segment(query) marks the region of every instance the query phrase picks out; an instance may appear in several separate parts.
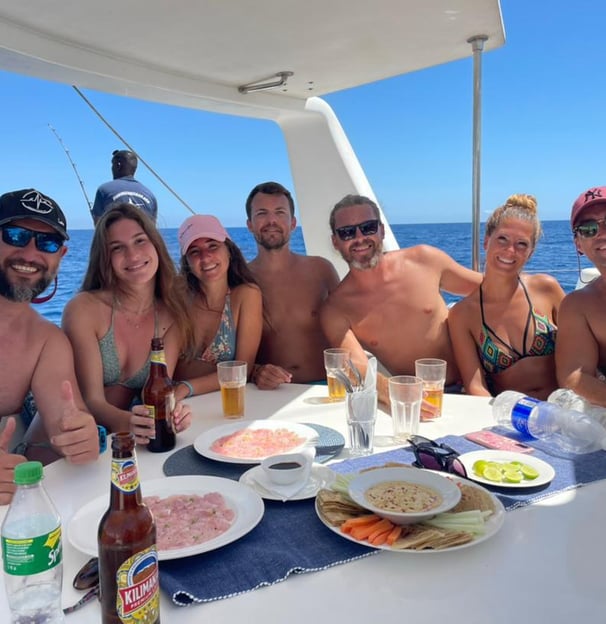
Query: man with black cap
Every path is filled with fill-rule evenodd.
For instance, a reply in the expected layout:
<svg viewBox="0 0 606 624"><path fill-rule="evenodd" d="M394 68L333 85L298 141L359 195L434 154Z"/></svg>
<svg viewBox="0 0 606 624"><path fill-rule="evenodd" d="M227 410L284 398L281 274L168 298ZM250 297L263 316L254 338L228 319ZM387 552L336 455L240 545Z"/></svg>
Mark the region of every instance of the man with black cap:
<svg viewBox="0 0 606 624"><path fill-rule="evenodd" d="M0 505L10 502L14 491L13 476L14 467L28 458L49 461L63 454L70 463L81 464L96 460L99 453L99 435L94 418L86 411L76 380L71 346L67 338L59 328L39 315L30 305L55 279L61 259L66 252L65 242L68 238L64 214L54 200L33 189L25 189L0 195L0 335L0 420L6 421L0 435ZM20 445L24 456L8 451L17 425L14 415L19 413L29 390L33 395L39 412Z"/></svg>
<svg viewBox="0 0 606 624"><path fill-rule="evenodd" d="M137 156L132 151L124 150L113 150L111 163L113 179L99 186L97 190L94 203L91 212L95 226L101 216L112 204L127 203L135 205L146 212L155 222L157 217L157 202L153 193L146 187L134 178L138 163Z"/></svg>
<svg viewBox="0 0 606 624"><path fill-rule="evenodd" d="M571 227L577 254L586 256L597 268L600 275L581 289L571 292L563 299L558 312L558 334L556 344L556 370L559 386L571 389L592 403L606 407L606 287L606 186L591 188L580 195L573 204L571 215Z"/></svg>

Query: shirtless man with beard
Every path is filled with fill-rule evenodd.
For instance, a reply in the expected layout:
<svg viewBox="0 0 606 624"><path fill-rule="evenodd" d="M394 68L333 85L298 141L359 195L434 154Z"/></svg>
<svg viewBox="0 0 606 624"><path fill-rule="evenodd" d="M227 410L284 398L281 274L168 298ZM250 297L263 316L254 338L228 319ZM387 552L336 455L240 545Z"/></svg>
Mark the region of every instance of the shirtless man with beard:
<svg viewBox="0 0 606 624"><path fill-rule="evenodd" d="M293 198L287 189L275 182L267 182L258 185L251 191L246 202L247 226L257 241L258 255L249 265L263 293L265 319L262 340L252 378L260 389L274 389L284 382L306 383L325 379L323 351L328 345L320 325L319 312L322 303L339 282L338 274L330 262L324 258L297 254L289 249L290 234L296 227Z"/></svg>
<svg viewBox="0 0 606 624"><path fill-rule="evenodd" d="M481 283L481 275L460 265L445 253L434 247L423 245L383 253L384 228L377 205L367 197L347 194L332 210L330 218L333 245L349 266L350 270L336 290L329 297L321 310L321 323L331 346L349 349L354 363L365 372L367 359L364 350L371 352L392 375L415 374L415 360L419 358L440 358L447 361L447 385L457 382L459 378L447 326L448 310L439 290L466 296ZM389 403L387 376L379 375L376 383L380 402Z"/></svg>
<svg viewBox="0 0 606 624"><path fill-rule="evenodd" d="M0 358L0 419L4 420L4 428L0 434L0 505L9 503L15 490L13 479L15 466L27 459L55 459L62 455L71 463L81 464L96 460L99 454L99 435L94 419L86 410L75 379L72 350L68 339L58 327L41 317L30 305L55 279L61 258L66 252L65 241L68 237L64 215L55 201L32 188L3 194L0 198L0 340L2 347ZM27 450L24 455L9 452L9 445L16 428L15 415L20 413L26 395L31 390L39 411L28 431L25 439Z"/></svg>

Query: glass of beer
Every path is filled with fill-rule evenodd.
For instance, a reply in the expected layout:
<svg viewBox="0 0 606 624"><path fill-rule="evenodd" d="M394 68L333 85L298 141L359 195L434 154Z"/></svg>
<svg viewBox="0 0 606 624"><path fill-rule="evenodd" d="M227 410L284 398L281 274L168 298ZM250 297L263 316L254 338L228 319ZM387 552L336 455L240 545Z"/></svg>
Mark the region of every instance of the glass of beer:
<svg viewBox="0 0 606 624"><path fill-rule="evenodd" d="M222 404L224 417L232 419L244 417L245 397L245 388L247 380L247 363L244 361L226 361L217 363L217 373L221 390Z"/></svg>
<svg viewBox="0 0 606 624"><path fill-rule="evenodd" d="M421 408L421 421L427 421L436 419L441 417L442 411L442 407L447 364L445 360L432 358L424 358L415 361L415 375L423 380L423 402Z"/></svg>
<svg viewBox="0 0 606 624"><path fill-rule="evenodd" d="M350 355L348 350L339 348L329 348L324 350L324 357L329 397L329 401L341 401L345 399L346 390L344 385L337 379L336 372L340 371L347 376L348 366Z"/></svg>

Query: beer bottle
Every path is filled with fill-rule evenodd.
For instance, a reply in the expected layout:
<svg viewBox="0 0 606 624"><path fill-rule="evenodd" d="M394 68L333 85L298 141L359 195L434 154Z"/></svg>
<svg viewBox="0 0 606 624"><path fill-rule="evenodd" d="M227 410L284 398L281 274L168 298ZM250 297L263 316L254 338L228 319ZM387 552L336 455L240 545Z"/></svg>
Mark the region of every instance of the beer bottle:
<svg viewBox="0 0 606 624"><path fill-rule="evenodd" d="M152 513L142 501L135 451L135 436L130 432L120 432L112 436L111 490L109 507L101 519L98 530L99 576L100 597L102 613L102 624L160 624L159 605L158 561L156 546L156 529Z"/></svg>
<svg viewBox="0 0 606 624"><path fill-rule="evenodd" d="M177 441L173 427L172 414L175 404L175 398L173 382L168 375L167 370L163 339L155 336L151 343L151 358L150 371L142 392L142 399L144 404L148 409L155 422L155 438L150 440L147 449L153 452L165 452L173 449Z"/></svg>

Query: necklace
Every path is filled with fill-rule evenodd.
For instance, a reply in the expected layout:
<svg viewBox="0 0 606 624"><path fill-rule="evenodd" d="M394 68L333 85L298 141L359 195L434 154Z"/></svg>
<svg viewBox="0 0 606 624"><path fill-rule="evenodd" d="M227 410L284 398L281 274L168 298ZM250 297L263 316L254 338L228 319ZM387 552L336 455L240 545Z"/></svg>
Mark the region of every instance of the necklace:
<svg viewBox="0 0 606 624"><path fill-rule="evenodd" d="M140 311L135 311L127 308L116 298L116 306L122 314L127 324L138 330L147 319L151 310L155 309L155 301L153 301ZM132 318L128 317L132 314Z"/></svg>

